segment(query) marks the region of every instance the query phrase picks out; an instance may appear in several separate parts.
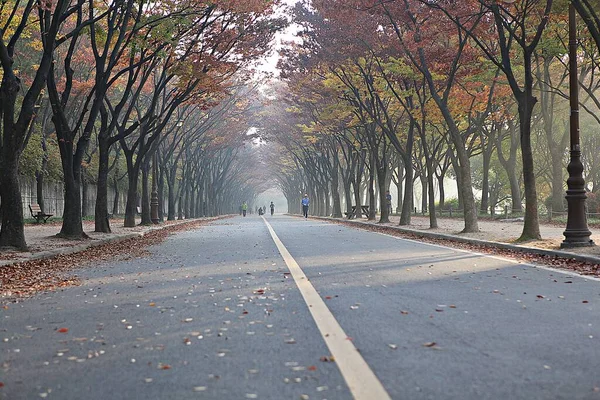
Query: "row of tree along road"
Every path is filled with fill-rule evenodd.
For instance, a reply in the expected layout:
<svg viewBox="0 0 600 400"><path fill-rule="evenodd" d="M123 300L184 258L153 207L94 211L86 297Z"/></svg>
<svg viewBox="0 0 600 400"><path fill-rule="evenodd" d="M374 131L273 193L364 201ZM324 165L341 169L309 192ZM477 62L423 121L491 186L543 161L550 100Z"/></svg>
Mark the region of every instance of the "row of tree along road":
<svg viewBox="0 0 600 400"><path fill-rule="evenodd" d="M150 181L152 177L160 199L168 198L168 210L160 210L170 219L183 216L212 215L235 211L242 200L256 196L256 187L248 177L243 158L252 157L252 151L244 147L251 105L247 100L255 90L247 67L266 52L275 33L284 23L274 16L274 3L269 1L169 1L121 0L106 2L75 0L37 1L6 1L0 10L0 59L3 74L0 89L0 194L2 218L0 247L26 248L23 226L24 217L19 182L20 172L34 174L41 189L45 178L61 178L64 186L64 212L60 237L83 237L81 187L91 180L96 184L95 230L109 232L108 185L127 188L124 226L133 226L140 203L143 223L150 223ZM38 202L42 202L43 194L38 192Z"/></svg>
<svg viewBox="0 0 600 400"><path fill-rule="evenodd" d="M445 206L444 181L450 174L457 181L458 199L467 232L478 231L478 215L508 202L513 211L521 212L524 201L524 227L521 239L540 239L538 210L545 205L556 212L563 212L569 139L568 64L568 1L468 0L457 2L418 0L312 0L310 7L299 4L294 10L301 40L285 49L281 65L283 82L274 93L289 100L284 106L272 106L270 121L278 121L265 129L281 150L273 162L278 164L278 180L291 205L306 190L311 193L315 212L341 217L343 198L350 214L352 205L362 205L365 191L372 219L376 204L386 204L385 194L392 181L397 185L400 224L409 224L414 204L414 186L420 182L423 202L420 208L429 211L431 228L437 226L436 208ZM596 193L600 191L600 104L598 70L600 59L600 3L584 0L571 1L579 13L578 35L579 83L582 93L582 148L590 211L599 212ZM381 222L388 221L388 207L381 207ZM474 190L480 189L479 211ZM354 207L358 217L362 212L360 207Z"/></svg>

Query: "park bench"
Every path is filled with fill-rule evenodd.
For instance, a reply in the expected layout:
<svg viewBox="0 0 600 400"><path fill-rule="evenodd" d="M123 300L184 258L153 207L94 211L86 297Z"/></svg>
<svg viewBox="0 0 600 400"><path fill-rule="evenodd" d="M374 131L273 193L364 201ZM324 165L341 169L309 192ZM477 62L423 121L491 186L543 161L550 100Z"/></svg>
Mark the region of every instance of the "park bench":
<svg viewBox="0 0 600 400"><path fill-rule="evenodd" d="M352 212L344 212L344 213L348 219L354 218L356 211L356 206L352 206L351 211ZM370 207L367 205L361 205L362 215L368 217L370 211Z"/></svg>
<svg viewBox="0 0 600 400"><path fill-rule="evenodd" d="M41 207L37 204L29 204L29 208L32 216L36 221L38 223L42 220L45 224L49 218L53 216L53 214L47 214L43 212L42 213Z"/></svg>

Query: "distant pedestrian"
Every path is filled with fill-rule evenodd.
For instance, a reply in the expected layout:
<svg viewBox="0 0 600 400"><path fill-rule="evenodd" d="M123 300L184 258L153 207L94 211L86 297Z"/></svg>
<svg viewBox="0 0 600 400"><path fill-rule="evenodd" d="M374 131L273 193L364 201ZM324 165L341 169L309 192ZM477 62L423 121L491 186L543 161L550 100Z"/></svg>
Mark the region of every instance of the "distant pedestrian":
<svg viewBox="0 0 600 400"><path fill-rule="evenodd" d="M275 215L274 214L274 210L275 206L273 202L271 202L270 205L271 216Z"/></svg>
<svg viewBox="0 0 600 400"><path fill-rule="evenodd" d="M306 219L308 216L308 212L310 201L308 196L309 195L305 193L304 196L301 201L302 204L303 214Z"/></svg>
<svg viewBox="0 0 600 400"><path fill-rule="evenodd" d="M248 208L248 206L246 202L243 202L241 208L242 206L242 211L243 217L246 217L247 212Z"/></svg>
<svg viewBox="0 0 600 400"><path fill-rule="evenodd" d="M389 191L390 190L386 191L386 196L385 194L386 200L386 204L388 212L388 215L391 215L392 210L392 206L391 203L392 197Z"/></svg>

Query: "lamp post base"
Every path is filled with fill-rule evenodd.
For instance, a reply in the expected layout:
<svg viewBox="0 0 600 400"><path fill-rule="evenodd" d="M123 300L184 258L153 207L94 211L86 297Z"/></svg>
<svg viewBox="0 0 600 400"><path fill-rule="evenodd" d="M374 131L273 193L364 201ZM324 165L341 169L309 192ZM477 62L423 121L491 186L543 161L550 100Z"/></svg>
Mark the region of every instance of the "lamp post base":
<svg viewBox="0 0 600 400"><path fill-rule="evenodd" d="M588 234L584 236L587 238L581 238L584 240L578 241L574 241L573 239L569 239L569 241L565 240L561 243L560 248L563 249L572 248L591 247L595 246L595 244L593 240L589 239L589 232ZM571 232L570 237L574 236Z"/></svg>
<svg viewBox="0 0 600 400"><path fill-rule="evenodd" d="M151 221L155 224L159 224L160 220L158 216L158 210L159 206L158 195L154 190L151 194Z"/></svg>

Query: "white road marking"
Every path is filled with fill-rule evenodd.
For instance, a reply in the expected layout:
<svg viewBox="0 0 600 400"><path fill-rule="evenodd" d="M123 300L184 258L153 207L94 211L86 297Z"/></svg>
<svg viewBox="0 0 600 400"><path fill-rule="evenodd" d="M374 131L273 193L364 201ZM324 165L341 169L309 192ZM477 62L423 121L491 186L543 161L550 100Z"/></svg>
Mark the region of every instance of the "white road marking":
<svg viewBox="0 0 600 400"><path fill-rule="evenodd" d="M351 392L355 400L386 400L391 399L383 386L358 351L337 321L305 274L283 244L267 220L263 217L271 235L294 280L297 285L319 330Z"/></svg>

